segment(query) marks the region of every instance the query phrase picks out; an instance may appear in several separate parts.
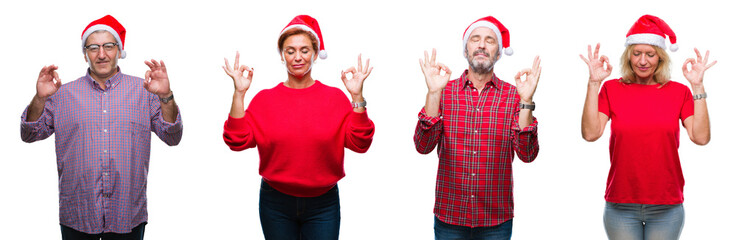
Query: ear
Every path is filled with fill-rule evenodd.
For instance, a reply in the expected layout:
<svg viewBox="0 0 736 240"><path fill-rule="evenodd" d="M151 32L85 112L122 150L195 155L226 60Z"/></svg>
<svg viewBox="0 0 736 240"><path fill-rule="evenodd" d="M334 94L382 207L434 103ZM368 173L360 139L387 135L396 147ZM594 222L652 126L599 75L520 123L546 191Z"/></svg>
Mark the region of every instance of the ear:
<svg viewBox="0 0 736 240"><path fill-rule="evenodd" d="M83 55L85 62L89 63L90 62L89 60L88 53L87 55L86 51L84 51Z"/></svg>

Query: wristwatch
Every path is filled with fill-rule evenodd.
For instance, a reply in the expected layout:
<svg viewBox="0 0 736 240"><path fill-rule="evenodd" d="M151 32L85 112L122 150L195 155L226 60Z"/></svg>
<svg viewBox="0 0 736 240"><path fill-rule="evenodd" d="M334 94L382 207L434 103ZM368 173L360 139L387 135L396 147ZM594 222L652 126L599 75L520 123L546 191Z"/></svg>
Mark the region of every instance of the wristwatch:
<svg viewBox="0 0 736 240"><path fill-rule="evenodd" d="M528 104L520 103L520 109L530 109L531 111L535 110L535 104L533 101L532 104Z"/></svg>
<svg viewBox="0 0 736 240"><path fill-rule="evenodd" d="M353 108L364 107L368 104L367 103L364 98L364 101L360 102L351 102Z"/></svg>
<svg viewBox="0 0 736 240"><path fill-rule="evenodd" d="M703 99L707 98L707 94L705 93L700 93L702 94L697 94L693 96L693 99L696 100Z"/></svg>
<svg viewBox="0 0 736 240"><path fill-rule="evenodd" d="M167 97L163 98L159 97L159 100L163 103L165 104L174 99L174 95L172 90L171 93L171 95Z"/></svg>

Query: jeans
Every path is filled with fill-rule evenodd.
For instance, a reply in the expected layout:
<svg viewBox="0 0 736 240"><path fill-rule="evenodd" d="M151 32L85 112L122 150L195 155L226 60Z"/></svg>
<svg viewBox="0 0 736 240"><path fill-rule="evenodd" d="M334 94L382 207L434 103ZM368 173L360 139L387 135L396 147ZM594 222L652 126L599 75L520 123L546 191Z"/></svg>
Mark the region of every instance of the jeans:
<svg viewBox="0 0 736 240"><path fill-rule="evenodd" d="M111 233L89 234L75 230L75 229L61 225L62 240L100 240L98 239L107 240L143 240L146 222L144 222L132 229L130 233L121 234L115 233Z"/></svg>
<svg viewBox="0 0 736 240"><path fill-rule="evenodd" d="M674 240L678 239L684 224L684 209L682 204L668 205L635 204L625 203L616 203L606 202L604 214L604 224L608 238L612 240L620 239L633 240Z"/></svg>
<svg viewBox="0 0 736 240"><path fill-rule="evenodd" d="M442 222L435 215L434 223L435 240L468 240L473 239L498 240L507 240L511 238L512 231L513 219L511 219L499 225L487 227L474 227L474 228L449 224Z"/></svg>
<svg viewBox="0 0 736 240"><path fill-rule="evenodd" d="M270 240L323 240L338 239L340 223L340 210L339 195L337 185L321 196L313 197L297 197L285 194L274 189L263 180L261 184L259 206L260 220L265 239Z"/></svg>

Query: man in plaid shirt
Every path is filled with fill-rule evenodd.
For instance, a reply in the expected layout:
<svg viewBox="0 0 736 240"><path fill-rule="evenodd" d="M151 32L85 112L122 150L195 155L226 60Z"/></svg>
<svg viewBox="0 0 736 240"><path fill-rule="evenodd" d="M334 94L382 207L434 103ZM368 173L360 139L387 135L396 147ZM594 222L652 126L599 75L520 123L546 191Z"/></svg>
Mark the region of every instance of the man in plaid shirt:
<svg viewBox="0 0 736 240"><path fill-rule="evenodd" d="M81 39L81 49L89 65L86 76L62 85L57 71L58 67L53 65L42 68L36 83L36 95L21 116L21 139L26 142L42 140L55 133L56 154L59 178L59 215L62 239L143 239L147 217L146 189L152 131L168 145L177 145L181 140L183 128L178 107L173 97L164 63L153 60L144 62L151 69L145 73L145 79L123 74L117 62L126 55L124 49L126 29L114 18L108 15L91 23L84 29Z"/></svg>
<svg viewBox="0 0 736 240"><path fill-rule="evenodd" d="M419 59L428 89L425 106L419 113L419 120L415 131L414 140L417 151L425 155L438 146L439 164L434 212L435 216L435 239L510 239L513 214L513 192L512 163L515 151L523 162L531 162L536 158L539 148L537 140L537 120L531 115L535 105L532 99L541 71L539 56L535 58L532 68L519 71L515 77L516 87L497 78L493 71L495 62L500 59L502 46L508 56L513 53L509 46L509 31L497 20L490 16L478 20L468 27L463 35L464 53L470 67L457 79L449 81L451 72L448 67L436 61L436 52L434 48L430 59L426 50L424 60Z"/></svg>

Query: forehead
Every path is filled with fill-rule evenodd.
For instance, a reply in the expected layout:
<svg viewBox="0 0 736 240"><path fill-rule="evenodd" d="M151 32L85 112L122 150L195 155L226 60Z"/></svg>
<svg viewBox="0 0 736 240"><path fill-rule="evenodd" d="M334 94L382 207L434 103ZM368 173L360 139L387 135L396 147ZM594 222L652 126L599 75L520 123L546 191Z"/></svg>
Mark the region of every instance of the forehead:
<svg viewBox="0 0 736 240"><path fill-rule="evenodd" d="M487 27L478 27L471 31L470 37L473 37L478 36L482 38L491 37L494 39L497 39L497 36L494 31Z"/></svg>
<svg viewBox="0 0 736 240"><path fill-rule="evenodd" d="M635 51L648 52L656 52L656 50L654 46L647 44L636 44L633 46L633 50Z"/></svg>
<svg viewBox="0 0 736 240"><path fill-rule="evenodd" d="M87 44L102 44L110 42L117 42L114 36L110 33L106 31L97 31L89 35L86 41Z"/></svg>
<svg viewBox="0 0 736 240"><path fill-rule="evenodd" d="M305 34L298 34L287 37L284 42L284 47L286 48L290 47L295 48L307 47L311 48L313 43L312 42L310 38Z"/></svg>

